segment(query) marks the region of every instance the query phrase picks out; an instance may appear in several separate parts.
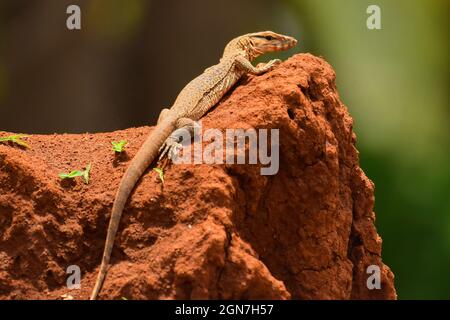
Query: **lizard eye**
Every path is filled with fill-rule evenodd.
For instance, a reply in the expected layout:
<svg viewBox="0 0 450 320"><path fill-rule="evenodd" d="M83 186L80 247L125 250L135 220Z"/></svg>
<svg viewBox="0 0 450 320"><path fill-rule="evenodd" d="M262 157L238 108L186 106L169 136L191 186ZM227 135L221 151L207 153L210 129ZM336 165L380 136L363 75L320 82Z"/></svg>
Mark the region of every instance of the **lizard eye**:
<svg viewBox="0 0 450 320"><path fill-rule="evenodd" d="M271 36L265 36L265 39L269 41L275 39Z"/></svg>

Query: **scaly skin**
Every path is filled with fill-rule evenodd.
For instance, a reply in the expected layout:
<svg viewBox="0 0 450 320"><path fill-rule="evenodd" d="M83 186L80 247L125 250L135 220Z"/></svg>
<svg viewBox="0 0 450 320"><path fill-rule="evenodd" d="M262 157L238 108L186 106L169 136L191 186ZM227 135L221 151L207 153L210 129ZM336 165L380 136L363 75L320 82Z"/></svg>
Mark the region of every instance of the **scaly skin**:
<svg viewBox="0 0 450 320"><path fill-rule="evenodd" d="M147 168L156 158L160 153L160 159L167 154L170 158L176 153L179 147L180 130L193 130L194 121L198 120L218 102L242 76L248 73L257 75L265 73L281 62L278 60L272 60L262 66L254 67L250 62L255 58L264 53L286 50L295 46L297 42L294 38L268 31L243 35L234 39L228 43L218 64L207 69L200 75L187 84L179 94L171 109L165 109L161 112L157 125L136 154L121 180L114 202L101 264L97 279L93 290L90 299L95 300L99 294L105 278L120 219L127 200L139 179Z"/></svg>

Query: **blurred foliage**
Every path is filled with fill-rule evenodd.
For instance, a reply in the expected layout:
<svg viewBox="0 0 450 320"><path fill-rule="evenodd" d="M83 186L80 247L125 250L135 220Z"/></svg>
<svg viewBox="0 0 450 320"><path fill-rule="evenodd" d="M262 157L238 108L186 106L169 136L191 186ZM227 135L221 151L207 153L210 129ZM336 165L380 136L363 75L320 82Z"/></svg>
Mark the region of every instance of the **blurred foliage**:
<svg viewBox="0 0 450 320"><path fill-rule="evenodd" d="M376 185L376 198L377 228L383 239L383 259L394 272L396 286L400 299L431 298L450 298L450 200L450 166L449 54L449 28L448 17L450 2L446 0L416 1L401 0L397 1L379 0L375 1L353 0L291 0L286 3L295 13L305 33L300 36L305 47L301 49L322 56L332 64L337 74L337 83L341 97L354 118L362 167ZM372 3L381 7L382 30L370 30L366 28L367 8Z"/></svg>
<svg viewBox="0 0 450 320"><path fill-rule="evenodd" d="M4 65L0 58L0 101L1 101L5 98L7 91L7 80L6 73Z"/></svg>
<svg viewBox="0 0 450 320"><path fill-rule="evenodd" d="M7 81L7 74L5 69L4 60L5 60L2 53L4 52L4 45L3 41L0 41L0 105L5 98L7 93L8 84ZM0 38L1 40L4 36L4 20L2 12L2 8L0 5Z"/></svg>
<svg viewBox="0 0 450 320"><path fill-rule="evenodd" d="M144 16L151 4L151 1L145 0L128 0L125 6L122 0L92 0L87 3L88 6L86 10L87 14L87 21L86 28L90 30L99 37L126 39L133 35L142 24Z"/></svg>

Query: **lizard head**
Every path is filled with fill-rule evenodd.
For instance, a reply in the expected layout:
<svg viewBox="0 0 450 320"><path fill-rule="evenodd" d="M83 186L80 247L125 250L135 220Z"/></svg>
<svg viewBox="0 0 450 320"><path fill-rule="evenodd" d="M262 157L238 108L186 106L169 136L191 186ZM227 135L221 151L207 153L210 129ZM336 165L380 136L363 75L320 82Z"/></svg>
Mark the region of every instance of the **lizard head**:
<svg viewBox="0 0 450 320"><path fill-rule="evenodd" d="M257 57L263 54L271 52L282 51L287 50L293 47L297 44L297 40L292 37L275 33L271 31L262 31L264 32L259 32L247 34L234 39L228 44L225 50L225 54L228 50L230 52L238 50L243 50L249 60L252 60Z"/></svg>

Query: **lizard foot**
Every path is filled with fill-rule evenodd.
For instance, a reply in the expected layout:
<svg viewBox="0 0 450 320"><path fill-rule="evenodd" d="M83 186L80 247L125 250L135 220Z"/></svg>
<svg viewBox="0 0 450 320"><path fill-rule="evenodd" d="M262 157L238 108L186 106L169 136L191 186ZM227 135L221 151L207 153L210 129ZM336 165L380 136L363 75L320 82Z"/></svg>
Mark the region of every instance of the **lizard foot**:
<svg viewBox="0 0 450 320"><path fill-rule="evenodd" d="M272 59L274 60L270 60L266 65L266 67L268 70L272 70L273 69L280 64L281 64L282 61L279 59Z"/></svg>
<svg viewBox="0 0 450 320"><path fill-rule="evenodd" d="M161 160L167 155L168 158L173 161L176 157L177 156L179 151L182 147L182 144L178 142L176 137L169 136L159 150L160 154L159 158L159 162Z"/></svg>
<svg viewBox="0 0 450 320"><path fill-rule="evenodd" d="M279 65L282 61L279 59L273 59L266 63L262 62L257 64L256 68L260 69L265 67L266 68L271 69L269 68L274 68L274 67Z"/></svg>

